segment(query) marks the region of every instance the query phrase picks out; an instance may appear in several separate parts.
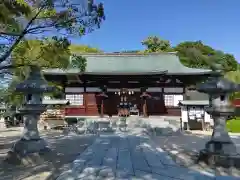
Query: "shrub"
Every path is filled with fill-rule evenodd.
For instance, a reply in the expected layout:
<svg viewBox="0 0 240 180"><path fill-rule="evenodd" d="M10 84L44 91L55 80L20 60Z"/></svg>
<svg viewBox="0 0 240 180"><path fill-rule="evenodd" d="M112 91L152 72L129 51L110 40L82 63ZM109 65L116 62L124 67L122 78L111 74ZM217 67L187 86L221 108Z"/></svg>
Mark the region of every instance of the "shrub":
<svg viewBox="0 0 240 180"><path fill-rule="evenodd" d="M240 117L235 117L237 118L228 121L227 124L227 128L229 132L238 133L240 133Z"/></svg>

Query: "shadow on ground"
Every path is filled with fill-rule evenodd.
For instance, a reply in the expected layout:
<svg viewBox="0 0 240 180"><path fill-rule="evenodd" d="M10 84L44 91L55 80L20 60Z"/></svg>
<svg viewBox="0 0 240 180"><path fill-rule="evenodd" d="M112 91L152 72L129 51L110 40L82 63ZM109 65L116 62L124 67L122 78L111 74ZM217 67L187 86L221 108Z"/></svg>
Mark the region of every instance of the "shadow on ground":
<svg viewBox="0 0 240 180"><path fill-rule="evenodd" d="M213 169L208 166L204 163L200 162L199 164L196 164L197 154L198 156L199 151L203 149L205 147L205 143L210 139L210 136L204 135L199 135L187 133L178 133L178 134L166 136L158 136L152 137L155 143L163 145L161 147L179 164L183 166L187 167L191 169L195 169L199 171L206 171L210 173L215 173L216 175L220 175L224 176L229 175L233 176L238 177L240 176L240 169L236 168L232 168L214 167ZM238 136L233 136L232 139L235 143L239 153L240 147L240 137Z"/></svg>
<svg viewBox="0 0 240 180"><path fill-rule="evenodd" d="M17 166L18 165L13 165L7 164L4 160L8 152L16 140L19 139L19 136L4 137L0 137L0 162L1 160L0 169L0 179L8 180L17 179L28 179L26 180L35 179L41 177L40 179L56 179L56 175L57 177L74 159L90 145L94 142L95 136L78 136L74 135L70 136L65 136L61 134L63 133L57 132L46 132L42 136L47 142L52 151L40 154L34 153L23 159L22 164Z"/></svg>
<svg viewBox="0 0 240 180"><path fill-rule="evenodd" d="M71 179L113 179L114 176L117 179L139 179L158 180L165 179L166 177L170 178L183 180L194 179L201 176L205 180L213 179L213 175L204 175L192 170L179 166L173 162L171 158L163 151L158 147L150 140L146 136L128 135L122 135L121 133L113 135L104 135L100 137L73 162L70 168L58 178L58 180Z"/></svg>

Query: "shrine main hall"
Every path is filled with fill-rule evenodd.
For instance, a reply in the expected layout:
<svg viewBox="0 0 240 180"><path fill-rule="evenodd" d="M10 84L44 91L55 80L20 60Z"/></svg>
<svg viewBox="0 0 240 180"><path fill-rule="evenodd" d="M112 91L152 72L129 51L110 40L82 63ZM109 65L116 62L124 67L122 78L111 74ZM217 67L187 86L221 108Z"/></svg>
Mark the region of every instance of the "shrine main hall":
<svg viewBox="0 0 240 180"><path fill-rule="evenodd" d="M119 115L119 107L126 105L130 109L134 110L139 115L148 115L181 116L181 109L178 102L186 99L186 89L214 74L212 70L204 69L188 68L181 63L176 53L157 53L147 54L115 53L99 53L97 54L81 54L86 60L86 67L83 73L78 68L58 69L47 69L43 70L43 74L46 80L59 83L63 86L64 99L70 102L65 108L65 115L71 117L90 116L107 115L112 116Z"/></svg>

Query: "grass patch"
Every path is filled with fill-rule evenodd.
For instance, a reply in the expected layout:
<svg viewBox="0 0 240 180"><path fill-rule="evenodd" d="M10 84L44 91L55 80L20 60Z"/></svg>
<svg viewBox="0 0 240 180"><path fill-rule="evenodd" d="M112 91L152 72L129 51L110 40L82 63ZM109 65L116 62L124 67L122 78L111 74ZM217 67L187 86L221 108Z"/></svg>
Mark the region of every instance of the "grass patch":
<svg viewBox="0 0 240 180"><path fill-rule="evenodd" d="M227 122L227 128L229 132L238 133L240 133L240 117L236 117L238 118L230 120Z"/></svg>

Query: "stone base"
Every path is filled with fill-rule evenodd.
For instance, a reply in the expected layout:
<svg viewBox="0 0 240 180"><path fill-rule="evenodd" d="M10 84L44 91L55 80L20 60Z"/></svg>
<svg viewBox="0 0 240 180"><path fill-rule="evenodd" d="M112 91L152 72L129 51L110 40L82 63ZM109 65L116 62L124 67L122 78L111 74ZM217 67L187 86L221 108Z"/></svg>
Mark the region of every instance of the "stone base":
<svg viewBox="0 0 240 180"><path fill-rule="evenodd" d="M47 146L47 144L44 139L38 138L40 139L34 139L28 140L22 139L16 142L13 147L12 150L14 152L18 154L23 156L31 153L35 153L44 151L48 149Z"/></svg>
<svg viewBox="0 0 240 180"><path fill-rule="evenodd" d="M224 142L212 140L210 140L210 141L206 143L205 148L204 150L200 151L199 156L197 162L202 161L211 166L234 167L232 166L239 167L240 167L239 164L240 157L237 152L237 149L235 145L231 140Z"/></svg>
<svg viewBox="0 0 240 180"><path fill-rule="evenodd" d="M9 151L7 156L5 160L5 162L10 163L8 164L13 164L17 165L26 164L26 162L31 164L33 162L31 162L32 160L29 161L29 159L39 159L39 156L42 154L47 153L51 151L47 146L47 144L44 139L30 140L21 139L14 144L11 151Z"/></svg>
<svg viewBox="0 0 240 180"><path fill-rule="evenodd" d="M211 140L206 143L205 148L207 152L217 154L223 154L227 156L236 156L237 154L237 149L235 144L229 139L229 141L224 142Z"/></svg>
<svg viewBox="0 0 240 180"><path fill-rule="evenodd" d="M198 157L197 162L198 164L200 161L204 162L211 167L216 167L218 166L222 167L229 168L233 167L240 168L240 156L236 154L237 155L229 155L218 153L214 153L210 152L206 149L202 150L201 150Z"/></svg>

